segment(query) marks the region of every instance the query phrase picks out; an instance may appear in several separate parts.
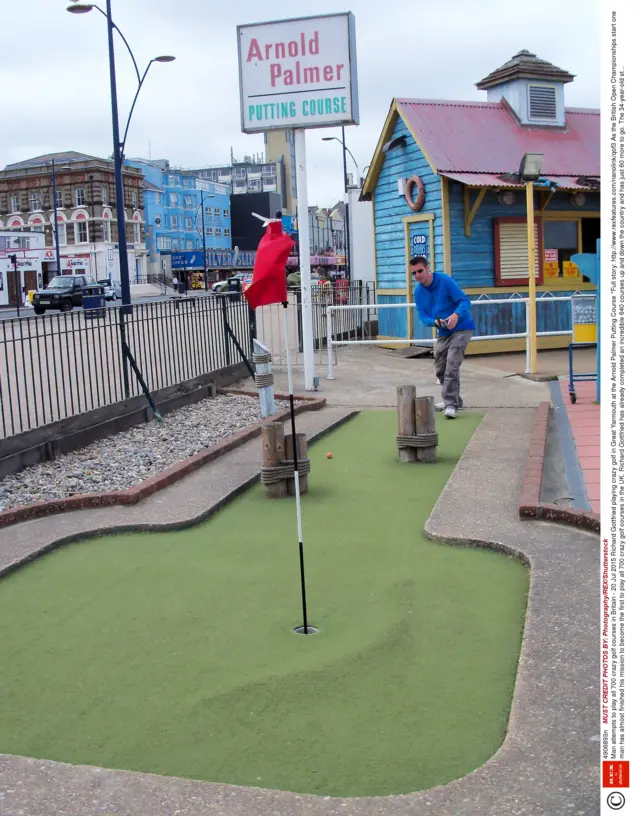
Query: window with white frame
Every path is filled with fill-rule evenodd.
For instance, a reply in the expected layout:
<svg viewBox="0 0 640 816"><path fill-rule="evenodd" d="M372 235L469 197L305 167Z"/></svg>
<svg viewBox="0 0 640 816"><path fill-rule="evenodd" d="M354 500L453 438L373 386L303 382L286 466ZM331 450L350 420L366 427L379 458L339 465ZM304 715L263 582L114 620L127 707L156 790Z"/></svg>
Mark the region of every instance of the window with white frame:
<svg viewBox="0 0 640 816"><path fill-rule="evenodd" d="M224 236L226 237L230 237L230 230L229 228L225 228L224 231Z"/></svg>
<svg viewBox="0 0 640 816"><path fill-rule="evenodd" d="M103 222L103 240L106 242L111 242L112 238L111 237L111 224L110 220L106 219Z"/></svg>
<svg viewBox="0 0 640 816"><path fill-rule="evenodd" d="M15 213L20 211L20 204L18 195L11 195L10 200L10 212Z"/></svg>
<svg viewBox="0 0 640 816"><path fill-rule="evenodd" d="M133 227L134 243L141 243L141 226L139 222L134 222Z"/></svg>
<svg viewBox="0 0 640 816"><path fill-rule="evenodd" d="M157 241L158 250L171 250L171 238L167 236L158 236Z"/></svg>
<svg viewBox="0 0 640 816"><path fill-rule="evenodd" d="M133 192L132 190L132 207L137 209L138 205L138 193L135 189Z"/></svg>
<svg viewBox="0 0 640 816"><path fill-rule="evenodd" d="M178 228L178 217L176 216L171 216L171 229L173 230L177 230Z"/></svg>
<svg viewBox="0 0 640 816"><path fill-rule="evenodd" d="M192 199L191 195L185 195L184 200L184 207L188 209L192 207Z"/></svg>
<svg viewBox="0 0 640 816"><path fill-rule="evenodd" d="M57 209L61 209L64 207L64 203L63 192L58 190L56 190L55 197L55 205Z"/></svg>
<svg viewBox="0 0 640 816"><path fill-rule="evenodd" d="M224 209L223 213L223 217L225 218L229 218L229 211L228 209Z"/></svg>
<svg viewBox="0 0 640 816"><path fill-rule="evenodd" d="M172 244L171 248L174 250L179 250L179 240L175 239L173 241L172 239Z"/></svg>
<svg viewBox="0 0 640 816"><path fill-rule="evenodd" d="M185 217L185 230L190 231L193 229L193 221L191 217Z"/></svg>
<svg viewBox="0 0 640 816"><path fill-rule="evenodd" d="M275 176L276 174L276 170L275 165L263 165L262 168L262 172L263 176Z"/></svg>
<svg viewBox="0 0 640 816"><path fill-rule="evenodd" d="M215 232L216 237L221 237L222 233L222 232L221 228L217 228L216 227Z"/></svg>
<svg viewBox="0 0 640 816"><path fill-rule="evenodd" d="M220 217L221 212L220 208L214 208L214 216L216 217Z"/></svg>
<svg viewBox="0 0 640 816"><path fill-rule="evenodd" d="M206 227L206 234L210 236L213 235L213 228L211 227Z"/></svg>
<svg viewBox="0 0 640 816"><path fill-rule="evenodd" d="M101 188L101 201L103 205L109 204L108 203L108 189L107 185L103 185Z"/></svg>
<svg viewBox="0 0 640 816"><path fill-rule="evenodd" d="M84 206L86 202L85 196L85 192L84 188L75 188L75 206L77 207Z"/></svg>
<svg viewBox="0 0 640 816"><path fill-rule="evenodd" d="M88 223L84 220L74 221L74 239L76 244L87 243L88 241Z"/></svg>
<svg viewBox="0 0 640 816"><path fill-rule="evenodd" d="M177 207L178 203L178 197L176 193L171 193L170 196L170 206L173 207Z"/></svg>
<svg viewBox="0 0 640 816"><path fill-rule="evenodd" d="M233 168L232 173L232 179L246 179L246 168L242 167L243 168Z"/></svg>
<svg viewBox="0 0 640 816"><path fill-rule="evenodd" d="M155 204L161 206L163 202L163 193L159 192L155 192Z"/></svg>
<svg viewBox="0 0 640 816"><path fill-rule="evenodd" d="M57 226L58 240L60 246L67 246L67 236L66 223L64 222L60 223L60 221Z"/></svg>
<svg viewBox="0 0 640 816"><path fill-rule="evenodd" d="M205 216L207 217L211 217L212 215L212 208L210 207L205 207Z"/></svg>
<svg viewBox="0 0 640 816"><path fill-rule="evenodd" d="M30 198L30 211L42 211L42 203L40 193L31 193Z"/></svg>
<svg viewBox="0 0 640 816"><path fill-rule="evenodd" d="M527 220L526 217L494 217L494 254L495 282L496 286L508 286L524 285L528 284L528 263ZM543 273L543 260L541 219L535 216L534 223L534 240L536 283L541 285Z"/></svg>

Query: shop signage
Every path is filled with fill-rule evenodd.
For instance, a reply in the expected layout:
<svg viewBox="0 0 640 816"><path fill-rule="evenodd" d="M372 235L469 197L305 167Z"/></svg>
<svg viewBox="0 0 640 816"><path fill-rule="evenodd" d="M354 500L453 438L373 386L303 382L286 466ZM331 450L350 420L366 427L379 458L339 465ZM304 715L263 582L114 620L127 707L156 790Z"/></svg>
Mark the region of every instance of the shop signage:
<svg viewBox="0 0 640 816"><path fill-rule="evenodd" d="M354 124L359 122L355 43L355 20L353 14L349 12L237 26L242 130L247 133L286 128L312 128Z"/></svg>

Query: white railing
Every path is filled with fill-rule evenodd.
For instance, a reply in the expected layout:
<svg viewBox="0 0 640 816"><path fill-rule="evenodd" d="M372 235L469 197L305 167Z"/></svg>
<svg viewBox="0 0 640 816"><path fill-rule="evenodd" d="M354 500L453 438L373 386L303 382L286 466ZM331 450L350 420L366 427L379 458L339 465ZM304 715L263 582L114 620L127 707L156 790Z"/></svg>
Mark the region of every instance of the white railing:
<svg viewBox="0 0 640 816"><path fill-rule="evenodd" d="M434 346L437 338L426 339L416 338L351 340L333 340L332 312L350 309L366 309L367 305L327 306L327 322L328 366L327 379L335 379L333 372L334 358L334 348L340 346L377 345L404 345L408 343L418 346ZM517 333L484 335L472 337L472 341L526 338L526 364L525 373L531 373L531 355L529 325L529 297L523 297L514 302L526 304L525 313L525 331ZM411 302L387 304L376 303L376 309L399 308L407 309L407 318L409 318L409 310L415 308L415 303ZM485 306L489 305L514 303L513 299L480 299L471 301L471 305ZM563 296L548 298L538 298L535 303L555 303L571 301L576 296ZM548 336L573 335L571 330L536 332L537 337Z"/></svg>

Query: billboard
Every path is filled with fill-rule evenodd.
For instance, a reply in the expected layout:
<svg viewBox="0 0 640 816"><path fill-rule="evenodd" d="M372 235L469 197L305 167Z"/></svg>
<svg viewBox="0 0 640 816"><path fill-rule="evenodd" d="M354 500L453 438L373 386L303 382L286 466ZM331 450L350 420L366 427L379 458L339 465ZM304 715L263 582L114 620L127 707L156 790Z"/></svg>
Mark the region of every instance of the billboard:
<svg viewBox="0 0 640 816"><path fill-rule="evenodd" d="M352 13L346 13L237 26L242 128L244 133L263 132L273 129L300 128L304 129L355 124L359 122L355 41L355 21Z"/></svg>

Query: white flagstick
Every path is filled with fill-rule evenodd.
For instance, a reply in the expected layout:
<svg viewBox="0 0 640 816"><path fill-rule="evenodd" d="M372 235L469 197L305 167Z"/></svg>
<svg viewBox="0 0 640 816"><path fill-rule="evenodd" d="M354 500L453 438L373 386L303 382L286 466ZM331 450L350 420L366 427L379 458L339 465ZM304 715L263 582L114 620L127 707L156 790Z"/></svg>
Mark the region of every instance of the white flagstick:
<svg viewBox="0 0 640 816"><path fill-rule="evenodd" d="M294 475L298 533L300 565L304 635L308 634L308 629L304 559L301 506L298 464L298 458L294 406L294 395L291 358L289 343L287 304L283 304L285 311L285 340L287 361L288 383L294 461Z"/></svg>

